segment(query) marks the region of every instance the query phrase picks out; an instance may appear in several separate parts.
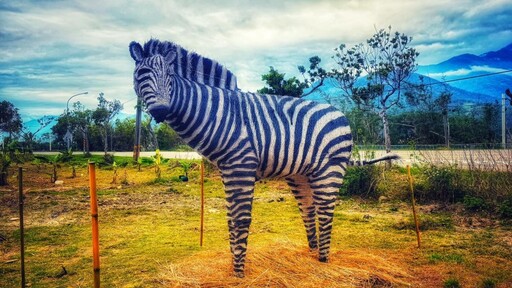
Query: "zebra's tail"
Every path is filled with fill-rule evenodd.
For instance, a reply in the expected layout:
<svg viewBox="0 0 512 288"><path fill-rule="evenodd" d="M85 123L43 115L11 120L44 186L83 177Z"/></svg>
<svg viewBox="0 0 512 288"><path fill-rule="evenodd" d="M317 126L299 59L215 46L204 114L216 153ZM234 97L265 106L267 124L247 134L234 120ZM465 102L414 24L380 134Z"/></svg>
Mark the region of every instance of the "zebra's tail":
<svg viewBox="0 0 512 288"><path fill-rule="evenodd" d="M390 153L381 157L369 160L356 161L351 159L349 162L349 165L352 166L361 166L370 165L379 162L384 161L395 160L400 159L400 156L394 153Z"/></svg>

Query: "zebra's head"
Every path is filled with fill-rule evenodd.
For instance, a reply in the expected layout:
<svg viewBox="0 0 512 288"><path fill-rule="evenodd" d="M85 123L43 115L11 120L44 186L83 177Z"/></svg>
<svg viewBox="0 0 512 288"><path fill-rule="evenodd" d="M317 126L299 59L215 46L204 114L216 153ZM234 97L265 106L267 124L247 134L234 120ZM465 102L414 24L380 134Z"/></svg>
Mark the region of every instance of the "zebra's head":
<svg viewBox="0 0 512 288"><path fill-rule="evenodd" d="M168 59L169 55L161 55L159 54L147 55L141 45L136 42L131 42L129 46L131 57L135 60L134 81L134 88L137 95L143 100L148 111L154 118L158 122L162 122L166 117L169 112L170 108L171 76L173 74Z"/></svg>

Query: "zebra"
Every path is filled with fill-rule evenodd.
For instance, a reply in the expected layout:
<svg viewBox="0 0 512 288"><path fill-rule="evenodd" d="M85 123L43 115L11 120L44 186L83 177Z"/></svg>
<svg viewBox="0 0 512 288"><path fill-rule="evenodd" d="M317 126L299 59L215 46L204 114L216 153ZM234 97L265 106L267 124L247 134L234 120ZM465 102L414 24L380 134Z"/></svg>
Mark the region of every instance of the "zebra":
<svg viewBox="0 0 512 288"><path fill-rule="evenodd" d="M134 91L144 102L148 111L157 122L165 122L174 129L181 138L220 169L225 191L230 247L235 277L244 277L244 270L255 182L264 178L280 178L286 181L297 201L306 231L308 245L311 250L318 250L318 261L327 262L330 248L332 224L336 198L349 162L353 143L349 124L344 114L329 105L287 96L263 95L241 91L237 86L235 75L217 62L186 50L177 44L151 39L143 45L132 41L128 48L135 63L134 78ZM393 156L385 156L375 161L393 159Z"/></svg>

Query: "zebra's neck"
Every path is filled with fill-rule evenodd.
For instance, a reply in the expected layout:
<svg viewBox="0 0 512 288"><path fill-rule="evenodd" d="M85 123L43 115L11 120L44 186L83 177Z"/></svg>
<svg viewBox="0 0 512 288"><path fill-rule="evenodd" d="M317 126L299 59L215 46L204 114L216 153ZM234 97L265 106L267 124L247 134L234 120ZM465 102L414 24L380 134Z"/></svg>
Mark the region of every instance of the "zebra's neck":
<svg viewBox="0 0 512 288"><path fill-rule="evenodd" d="M189 81L178 76L174 76L171 92L170 109L165 121L176 131L185 142L205 156L213 155L224 149L230 148L217 145L227 137L240 137L240 129L234 129L242 123L237 95L232 95L233 91L221 89ZM227 131L222 127L236 127Z"/></svg>

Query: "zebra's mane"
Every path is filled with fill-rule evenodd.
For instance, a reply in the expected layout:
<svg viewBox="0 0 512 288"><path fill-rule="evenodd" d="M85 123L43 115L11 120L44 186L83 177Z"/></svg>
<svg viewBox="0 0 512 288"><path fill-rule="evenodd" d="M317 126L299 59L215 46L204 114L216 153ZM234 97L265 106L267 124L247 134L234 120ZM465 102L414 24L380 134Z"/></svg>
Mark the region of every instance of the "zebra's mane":
<svg viewBox="0 0 512 288"><path fill-rule="evenodd" d="M158 54L164 56L174 68L174 72L186 79L198 83L229 90L238 90L237 85L236 76L226 68L217 62L208 58L201 56L197 53L188 51L182 47L174 43L166 41L160 41L156 39L152 39L144 44L143 53L142 57L150 57Z"/></svg>

